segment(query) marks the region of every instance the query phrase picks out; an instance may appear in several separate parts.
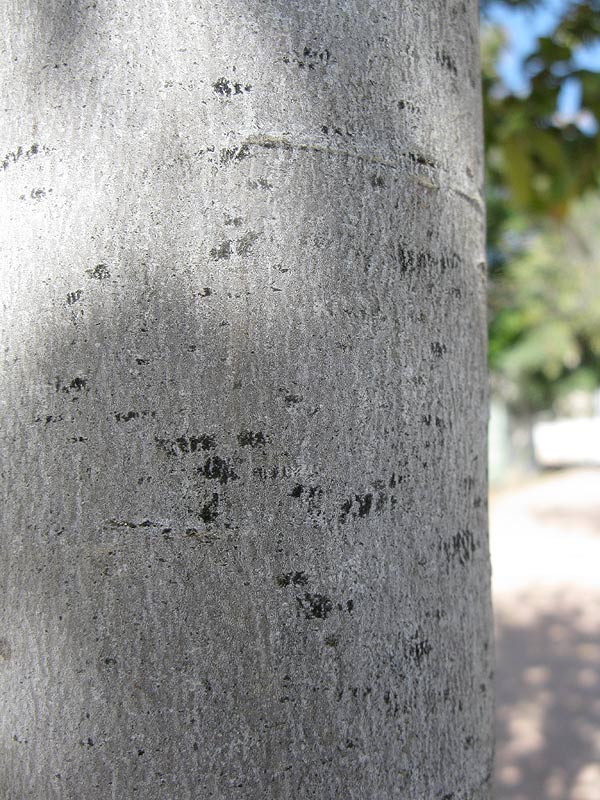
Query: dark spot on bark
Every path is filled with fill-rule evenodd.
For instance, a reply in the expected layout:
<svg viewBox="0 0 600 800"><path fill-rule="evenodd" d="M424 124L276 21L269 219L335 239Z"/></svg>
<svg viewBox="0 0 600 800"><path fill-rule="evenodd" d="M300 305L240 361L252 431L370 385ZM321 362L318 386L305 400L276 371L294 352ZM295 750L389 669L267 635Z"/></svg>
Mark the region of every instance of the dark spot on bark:
<svg viewBox="0 0 600 800"><path fill-rule="evenodd" d="M117 422L127 422L133 419L143 418L153 418L157 415L155 411L144 410L140 412L135 411L131 411L123 413L116 412L114 416Z"/></svg>
<svg viewBox="0 0 600 800"><path fill-rule="evenodd" d="M371 185L375 188L380 188L385 186L385 182L383 177L378 175L373 175L371 178Z"/></svg>
<svg viewBox="0 0 600 800"><path fill-rule="evenodd" d="M238 441L241 447L247 446L254 447L265 446L266 442L266 438L263 432L260 431L256 432L247 430L241 432L238 436Z"/></svg>
<svg viewBox="0 0 600 800"><path fill-rule="evenodd" d="M68 395L74 392L78 394L85 389L87 392L87 379L77 376L67 383L57 376L55 380L55 388L56 392L61 392ZM71 398L74 400L79 399L77 397Z"/></svg>
<svg viewBox="0 0 600 800"><path fill-rule="evenodd" d="M410 658L419 666L432 650L432 647L428 640L421 637L421 635L417 633L410 639L406 648L406 655Z"/></svg>
<svg viewBox="0 0 600 800"><path fill-rule="evenodd" d="M119 413L115 413L115 418L117 422L124 421L128 421L136 418L139 416L137 412L132 411L124 414Z"/></svg>
<svg viewBox="0 0 600 800"><path fill-rule="evenodd" d="M11 646L9 642L6 638L0 638L0 661L9 661L12 655L12 650Z"/></svg>
<svg viewBox="0 0 600 800"><path fill-rule="evenodd" d="M253 246L256 240L259 238L260 234L253 231L249 231L241 237L237 242L236 253L242 257L247 257L252 251Z"/></svg>
<svg viewBox="0 0 600 800"><path fill-rule="evenodd" d="M303 597L296 597L299 609L304 612L305 617L308 619L314 618L325 619L331 611L333 607L331 600L327 596L320 594L311 594L307 592Z"/></svg>
<svg viewBox="0 0 600 800"><path fill-rule="evenodd" d="M410 274L417 271L431 270L437 262L431 253L423 252L417 252L413 250L405 248L401 245L396 245L395 254L399 264L400 271L404 274Z"/></svg>
<svg viewBox="0 0 600 800"><path fill-rule="evenodd" d="M138 749L137 753L138 755L138 757L143 755L145 752L145 750L143 749Z"/></svg>
<svg viewBox="0 0 600 800"><path fill-rule="evenodd" d="M373 501L373 493L367 493L363 495L355 494L353 498L349 498L342 503L340 507L341 513L338 520L343 523L351 513L354 519L367 517L372 509ZM386 500L384 495L381 503L378 502L379 508L383 507L383 502ZM355 502L357 505L356 510L352 510Z"/></svg>
<svg viewBox="0 0 600 800"><path fill-rule="evenodd" d="M229 97L232 95L238 95L251 90L252 87L249 83L244 85L238 82L233 82L221 76L213 85L213 88L215 93L225 97Z"/></svg>
<svg viewBox="0 0 600 800"><path fill-rule="evenodd" d="M347 611L350 613L352 613L354 607L354 603L353 599L349 599L346 604Z"/></svg>
<svg viewBox="0 0 600 800"><path fill-rule="evenodd" d="M226 484L230 480L235 480L239 477L234 471L230 463L216 455L212 455L205 463L199 470L199 471L205 478L218 481L222 484Z"/></svg>
<svg viewBox="0 0 600 800"><path fill-rule="evenodd" d="M87 269L86 273L89 277L100 281L105 280L109 278L111 273L107 265L102 263L100 263L93 268Z"/></svg>
<svg viewBox="0 0 600 800"><path fill-rule="evenodd" d="M467 528L461 530L450 539L450 541L443 542L442 546L447 559L450 562L457 560L463 567L469 561L476 549L476 545L473 533Z"/></svg>
<svg viewBox="0 0 600 800"><path fill-rule="evenodd" d="M436 341L431 343L431 350L435 357L441 358L447 351L447 348L445 344Z"/></svg>
<svg viewBox="0 0 600 800"><path fill-rule="evenodd" d="M422 154L410 152L408 154L408 158L415 163L421 166L426 166L433 169L437 169L438 165L433 161Z"/></svg>
<svg viewBox="0 0 600 800"><path fill-rule="evenodd" d="M2 169L6 170L11 163L15 163L22 158L27 160L38 153L40 150L39 144L35 143L30 146L30 148L25 151L22 146L19 146L16 151L8 152L4 157L2 161Z"/></svg>
<svg viewBox="0 0 600 800"><path fill-rule="evenodd" d="M458 73L456 63L452 57L447 51L443 50L437 50L435 56L436 62L456 76Z"/></svg>
<svg viewBox="0 0 600 800"><path fill-rule="evenodd" d="M215 93L225 96L230 96L232 91L231 86L228 80L221 76L213 85Z"/></svg>
<svg viewBox="0 0 600 800"><path fill-rule="evenodd" d="M254 476L261 480L286 478L290 477L292 473L291 467L284 465L283 466L261 467L255 467L252 471L253 476Z"/></svg>
<svg viewBox="0 0 600 800"><path fill-rule="evenodd" d="M229 259L233 251L232 248L233 242L230 240L225 240L218 245L210 249L209 255L211 259L216 261Z"/></svg>
<svg viewBox="0 0 600 800"><path fill-rule="evenodd" d="M216 445L215 437L207 434L203 434L199 436L191 436L189 440L190 450L192 453L199 449L206 450L214 449Z"/></svg>
<svg viewBox="0 0 600 800"><path fill-rule="evenodd" d="M444 272L447 270L455 270L460 267L461 260L457 253L451 253L449 254L444 254L441 259L440 262L441 271Z"/></svg>
<svg viewBox="0 0 600 800"><path fill-rule="evenodd" d="M288 405L294 405L302 401L302 397L294 394L289 393L284 396L284 402Z"/></svg>
<svg viewBox="0 0 600 800"><path fill-rule="evenodd" d="M137 364L140 365L146 365L150 362L149 361L148 359L140 358L139 357L135 359Z"/></svg>
<svg viewBox="0 0 600 800"><path fill-rule="evenodd" d="M302 53L296 52L291 56L286 56L282 59L286 64L292 62L302 69L307 68L311 70L318 66L327 66L331 58L330 52L327 48L319 49L308 46L304 46Z"/></svg>
<svg viewBox="0 0 600 800"><path fill-rule="evenodd" d="M281 589L291 585L296 586L306 585L308 583L308 579L306 575L303 571L298 571L294 572L290 572L281 574L276 577L276 583Z"/></svg>
<svg viewBox="0 0 600 800"><path fill-rule="evenodd" d="M347 128L345 132L338 127L334 126L322 125L321 130L325 135L334 134L340 136L348 136L352 137L352 134Z"/></svg>
<svg viewBox="0 0 600 800"><path fill-rule="evenodd" d="M340 516L340 521L344 521L347 516L350 512L352 505L352 498L343 502L341 508L342 513Z"/></svg>
<svg viewBox="0 0 600 800"><path fill-rule="evenodd" d="M196 742L194 742L193 745L193 750L197 752L199 749L198 743Z"/></svg>
<svg viewBox="0 0 600 800"><path fill-rule="evenodd" d="M224 164L236 161L240 161L250 156L250 148L245 143L239 147L227 148L220 149L219 157L220 163Z"/></svg>
<svg viewBox="0 0 600 800"><path fill-rule="evenodd" d="M409 100L398 100L398 111L409 111L413 112L418 110L417 106Z"/></svg>
<svg viewBox="0 0 600 800"><path fill-rule="evenodd" d="M254 189L259 188L269 190L273 188L273 184L269 183L267 179L263 178L259 178L255 181L249 180L248 183L249 187Z"/></svg>
<svg viewBox="0 0 600 800"><path fill-rule="evenodd" d="M210 287L204 287L198 294L199 297L207 297L211 295L212 295L213 291Z"/></svg>
<svg viewBox="0 0 600 800"><path fill-rule="evenodd" d="M104 663L109 666L115 666L117 665L117 661L115 658L111 657L107 657L104 659Z"/></svg>
<svg viewBox="0 0 600 800"><path fill-rule="evenodd" d="M119 529L120 528L137 529L138 525L130 521L124 520L118 520L113 518L108 521L108 525L113 528Z"/></svg>
<svg viewBox="0 0 600 800"><path fill-rule="evenodd" d="M299 498L303 492L304 488L303 485L297 484L292 490L290 494L290 496L291 496L295 498Z"/></svg>
<svg viewBox="0 0 600 800"><path fill-rule="evenodd" d="M66 303L69 305L76 303L81 297L83 293L83 290L79 289L74 291L67 294L66 297Z"/></svg>
<svg viewBox="0 0 600 800"><path fill-rule="evenodd" d="M322 488L319 486L308 486L303 488L304 495L308 506L308 512L312 515L318 515L322 512L320 510L321 500L324 493Z"/></svg>
<svg viewBox="0 0 600 800"><path fill-rule="evenodd" d="M200 519L205 523L214 522L218 516L219 497L218 493L213 493L212 498L209 502L204 504L201 509L199 515Z"/></svg>
<svg viewBox="0 0 600 800"><path fill-rule="evenodd" d="M240 227L243 223L243 217L231 217L225 214L224 225L232 225L235 227Z"/></svg>
<svg viewBox="0 0 600 800"><path fill-rule="evenodd" d="M402 273L410 273L414 271L415 267L416 255L413 251L400 249L398 253L399 259L399 263L400 269Z"/></svg>
<svg viewBox="0 0 600 800"><path fill-rule="evenodd" d="M358 517L366 517L370 512L372 504L373 498L372 494L368 493L368 494L362 496L356 495L356 499L359 505L358 512Z"/></svg>
<svg viewBox="0 0 600 800"><path fill-rule="evenodd" d="M331 647L335 647L339 644L339 640L337 636L332 634L330 634L325 637L324 641L327 646Z"/></svg>
<svg viewBox="0 0 600 800"><path fill-rule="evenodd" d="M62 415L57 416L49 415L45 415L44 418L40 417L36 417L33 422L43 422L47 424L54 422L62 421L63 418Z"/></svg>

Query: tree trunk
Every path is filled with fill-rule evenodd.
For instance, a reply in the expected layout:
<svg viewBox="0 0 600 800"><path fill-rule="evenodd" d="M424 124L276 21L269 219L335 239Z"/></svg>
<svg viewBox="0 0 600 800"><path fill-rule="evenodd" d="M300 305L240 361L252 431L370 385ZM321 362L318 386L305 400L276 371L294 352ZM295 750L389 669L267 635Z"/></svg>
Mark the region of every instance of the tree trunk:
<svg viewBox="0 0 600 800"><path fill-rule="evenodd" d="M3 476L0 787L9 800L199 799L477 800L489 797L491 747L490 626L484 435L486 418L484 227L476 3L433 0L395 4L374 0L291 3L284 0L98 2L13 0L2 5L3 71L4 312L2 322Z"/></svg>

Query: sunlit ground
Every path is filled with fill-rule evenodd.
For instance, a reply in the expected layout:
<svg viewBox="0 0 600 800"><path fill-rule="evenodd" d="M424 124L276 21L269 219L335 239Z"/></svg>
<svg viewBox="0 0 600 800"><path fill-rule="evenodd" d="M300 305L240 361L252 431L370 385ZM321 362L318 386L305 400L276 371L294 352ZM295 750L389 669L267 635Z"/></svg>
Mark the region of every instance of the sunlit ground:
<svg viewBox="0 0 600 800"><path fill-rule="evenodd" d="M492 492L490 512L492 557L497 634L497 735L496 800L600 800L600 470L577 469L549 474L514 489Z"/></svg>

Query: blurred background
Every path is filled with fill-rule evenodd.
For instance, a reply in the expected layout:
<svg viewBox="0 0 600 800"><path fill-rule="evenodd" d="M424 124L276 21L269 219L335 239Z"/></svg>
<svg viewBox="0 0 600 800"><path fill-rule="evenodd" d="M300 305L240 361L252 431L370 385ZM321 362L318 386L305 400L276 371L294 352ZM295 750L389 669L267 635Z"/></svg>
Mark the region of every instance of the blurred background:
<svg viewBox="0 0 600 800"><path fill-rule="evenodd" d="M496 800L600 800L600 135L600 1L538 0L487 0L481 4L482 50L487 169L489 292L489 356L491 376L490 449L490 519L497 650L497 739Z"/></svg>

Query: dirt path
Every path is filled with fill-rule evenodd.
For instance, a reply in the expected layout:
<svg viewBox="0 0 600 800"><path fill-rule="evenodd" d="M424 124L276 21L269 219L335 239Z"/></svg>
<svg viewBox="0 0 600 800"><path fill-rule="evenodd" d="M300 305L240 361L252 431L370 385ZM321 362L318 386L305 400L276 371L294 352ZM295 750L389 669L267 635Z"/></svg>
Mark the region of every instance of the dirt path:
<svg viewBox="0 0 600 800"><path fill-rule="evenodd" d="M572 470L543 477L520 488L492 494L490 514L494 592L497 628L497 800L600 800L600 470Z"/></svg>

